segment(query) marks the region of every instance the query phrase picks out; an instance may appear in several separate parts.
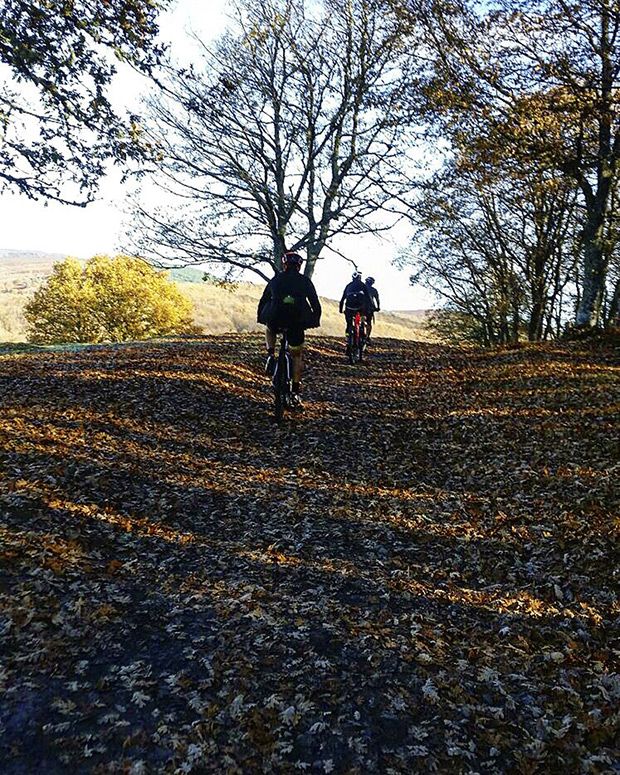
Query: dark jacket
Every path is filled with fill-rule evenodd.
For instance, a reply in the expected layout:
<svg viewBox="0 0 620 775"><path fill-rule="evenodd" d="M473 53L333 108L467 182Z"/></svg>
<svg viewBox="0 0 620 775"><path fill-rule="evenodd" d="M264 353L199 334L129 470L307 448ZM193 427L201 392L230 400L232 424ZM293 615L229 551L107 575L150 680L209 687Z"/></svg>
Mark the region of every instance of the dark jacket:
<svg viewBox="0 0 620 775"><path fill-rule="evenodd" d="M349 283L345 288L342 297L340 301L339 310L342 314L344 307L349 310L358 309L366 313L371 312L373 308L372 299L365 284L358 277Z"/></svg>
<svg viewBox="0 0 620 775"><path fill-rule="evenodd" d="M288 271L277 274L268 284L265 289L258 305L257 318L258 322L272 327L285 326L299 326L303 328L309 328L320 327L321 307L314 285L311 280L293 268Z"/></svg>
<svg viewBox="0 0 620 775"><path fill-rule="evenodd" d="M380 304L378 291L372 286L366 285L372 300L373 304L373 308L376 312L380 310Z"/></svg>

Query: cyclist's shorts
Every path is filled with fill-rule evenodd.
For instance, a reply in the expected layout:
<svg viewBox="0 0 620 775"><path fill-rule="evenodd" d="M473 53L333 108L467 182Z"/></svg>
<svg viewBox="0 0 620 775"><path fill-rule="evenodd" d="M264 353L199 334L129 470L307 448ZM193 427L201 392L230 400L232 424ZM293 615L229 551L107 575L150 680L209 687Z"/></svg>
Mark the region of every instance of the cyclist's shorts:
<svg viewBox="0 0 620 775"><path fill-rule="evenodd" d="M288 335L287 335L289 346L291 350L301 349L303 347L305 339L305 329L300 326L295 326L288 329ZM268 327L272 333L278 333L278 328L275 329Z"/></svg>

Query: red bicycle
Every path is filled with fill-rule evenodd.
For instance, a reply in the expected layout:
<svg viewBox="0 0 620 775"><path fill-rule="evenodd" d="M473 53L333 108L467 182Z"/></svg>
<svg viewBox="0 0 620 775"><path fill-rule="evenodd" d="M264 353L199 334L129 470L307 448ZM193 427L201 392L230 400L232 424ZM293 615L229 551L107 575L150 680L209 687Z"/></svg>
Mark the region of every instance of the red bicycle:
<svg viewBox="0 0 620 775"><path fill-rule="evenodd" d="M347 338L347 345L346 350L349 362L353 365L362 361L364 351L366 343L366 319L364 313L357 312L351 323L349 332Z"/></svg>

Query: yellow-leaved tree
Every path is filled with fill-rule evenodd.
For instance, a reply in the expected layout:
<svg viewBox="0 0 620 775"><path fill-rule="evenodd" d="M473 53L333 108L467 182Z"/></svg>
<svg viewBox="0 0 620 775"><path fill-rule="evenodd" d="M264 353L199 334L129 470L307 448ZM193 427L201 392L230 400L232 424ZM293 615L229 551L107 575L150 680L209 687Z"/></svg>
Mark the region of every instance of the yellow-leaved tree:
<svg viewBox="0 0 620 775"><path fill-rule="evenodd" d="M191 303L168 278L167 273L155 270L141 259L120 255L112 258L106 255L97 255L83 263L72 257L54 265L53 273L25 307L25 316L29 325L28 337L30 342L50 344L84 342L118 342L166 335L187 333L193 330Z"/></svg>

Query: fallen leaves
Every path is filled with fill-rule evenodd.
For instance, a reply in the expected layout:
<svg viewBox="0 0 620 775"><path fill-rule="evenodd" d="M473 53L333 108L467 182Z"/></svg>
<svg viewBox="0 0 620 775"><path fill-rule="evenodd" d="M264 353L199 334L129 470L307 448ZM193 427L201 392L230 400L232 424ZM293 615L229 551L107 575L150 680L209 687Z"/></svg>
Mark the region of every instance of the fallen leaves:
<svg viewBox="0 0 620 775"><path fill-rule="evenodd" d="M334 339L310 340L306 412L274 427L268 382L261 373L261 345L257 336L225 336L185 342L4 357L0 385L0 647L2 651L0 725L6 745L3 775L44 772L50 775L170 775L178 773L399 773L611 773L617 770L619 725L618 414L620 410L620 360L616 350L554 344L493 353L377 339L366 363L351 369Z"/></svg>

